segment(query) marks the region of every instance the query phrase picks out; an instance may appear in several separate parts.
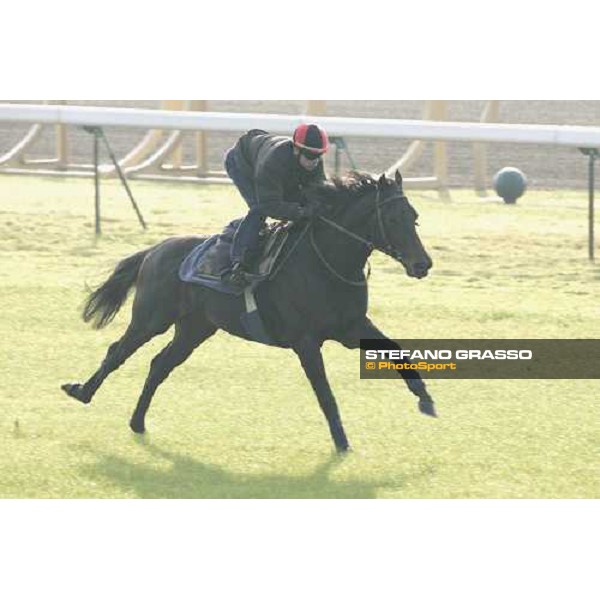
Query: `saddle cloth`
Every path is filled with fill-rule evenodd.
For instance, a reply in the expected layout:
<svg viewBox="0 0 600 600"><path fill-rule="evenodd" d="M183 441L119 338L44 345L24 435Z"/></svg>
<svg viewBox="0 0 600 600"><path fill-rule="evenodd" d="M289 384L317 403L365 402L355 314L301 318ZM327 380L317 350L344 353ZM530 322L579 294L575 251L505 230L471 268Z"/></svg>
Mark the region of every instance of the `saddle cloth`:
<svg viewBox="0 0 600 600"><path fill-rule="evenodd" d="M204 286L220 292L235 295L240 295L244 292L222 280L222 276L231 270L230 250L236 230L243 219L238 219L231 222L224 228L223 232L212 236L194 248L181 263L179 271L179 276L182 281ZM269 277L289 235L290 226L278 223L271 227L265 227L261 232L259 247L259 258L254 267L252 273L255 277L254 287Z"/></svg>

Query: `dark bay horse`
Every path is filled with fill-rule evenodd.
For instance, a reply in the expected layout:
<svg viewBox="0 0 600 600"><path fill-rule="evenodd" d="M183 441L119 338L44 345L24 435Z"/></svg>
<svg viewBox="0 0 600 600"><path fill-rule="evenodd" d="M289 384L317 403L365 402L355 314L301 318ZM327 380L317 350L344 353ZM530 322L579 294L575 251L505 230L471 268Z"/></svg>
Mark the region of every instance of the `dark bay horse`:
<svg viewBox="0 0 600 600"><path fill-rule="evenodd" d="M432 263L416 232L417 213L404 195L400 173L392 181L383 175L377 180L367 175L355 173L346 178L321 185L308 192L330 207L327 215L314 220L290 257L274 279L262 283L255 293L266 329L278 347L292 349L297 355L327 420L336 449L341 453L349 448L334 396L327 379L321 349L324 340L334 340L351 349L360 348L360 339L378 339L391 348L399 348L367 318L368 292L363 269L371 252L376 248L403 264L408 276L418 278L426 277ZM156 389L179 364L183 363L198 346L220 329L243 338L249 338L239 318L245 309L243 296L233 296L179 281L178 270L183 259L204 237L174 237L123 259L105 283L90 294L82 316L99 328L109 323L123 304L131 288L136 288L131 321L124 335L110 347L99 369L84 383L71 383L61 386L66 394L88 404L106 377L120 366L142 345L174 325L174 338L154 359L130 423L135 433L145 432L145 417ZM417 371L400 371L410 391L418 397L420 412L435 417L434 404Z"/></svg>

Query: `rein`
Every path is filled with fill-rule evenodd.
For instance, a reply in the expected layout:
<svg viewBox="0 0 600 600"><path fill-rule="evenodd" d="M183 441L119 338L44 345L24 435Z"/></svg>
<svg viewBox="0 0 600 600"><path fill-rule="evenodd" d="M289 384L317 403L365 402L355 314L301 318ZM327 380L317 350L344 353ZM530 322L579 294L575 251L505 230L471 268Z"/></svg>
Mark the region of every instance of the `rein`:
<svg viewBox="0 0 600 600"><path fill-rule="evenodd" d="M329 264L318 247L314 238L314 228L311 227L310 237L311 245L316 254L328 271L341 281L352 286L363 287L367 285L366 279L355 281L346 278L340 274ZM340 226L332 222L321 217L321 219L328 223L336 225L336 228ZM358 236L351 236L361 241L365 241ZM340 230L350 234L350 232L340 227Z"/></svg>
<svg viewBox="0 0 600 600"><path fill-rule="evenodd" d="M404 194L392 196L380 202L380 191L378 188L375 201L377 221L379 232L384 243L384 248L380 250L387 255L397 260L401 260L401 255L397 253L390 242L385 230L381 210L381 206L393 200L405 198ZM346 278L336 271L325 258L318 247L314 238L314 228L311 227L310 236L311 244L316 254L328 271L341 281L351 286L363 287L367 285L367 280L370 275L371 269L369 263L367 277L358 281L354 281ZM369 253L376 247L372 242L338 224L322 216L318 219L349 237L366 245Z"/></svg>

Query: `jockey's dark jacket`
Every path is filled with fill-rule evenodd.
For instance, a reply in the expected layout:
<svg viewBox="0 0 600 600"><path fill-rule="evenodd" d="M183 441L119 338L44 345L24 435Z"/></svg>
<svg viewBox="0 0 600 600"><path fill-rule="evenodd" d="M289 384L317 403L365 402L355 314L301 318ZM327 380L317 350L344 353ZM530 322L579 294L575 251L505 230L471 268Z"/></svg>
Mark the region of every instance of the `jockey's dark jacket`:
<svg viewBox="0 0 600 600"><path fill-rule="evenodd" d="M302 191L305 186L326 180L322 160L313 171L308 171L299 165L291 138L270 134L261 130L252 130L241 136L234 148L236 163L243 172L254 184L258 211L263 215L276 219L291 220L299 218L302 213L301 207L305 202Z"/></svg>

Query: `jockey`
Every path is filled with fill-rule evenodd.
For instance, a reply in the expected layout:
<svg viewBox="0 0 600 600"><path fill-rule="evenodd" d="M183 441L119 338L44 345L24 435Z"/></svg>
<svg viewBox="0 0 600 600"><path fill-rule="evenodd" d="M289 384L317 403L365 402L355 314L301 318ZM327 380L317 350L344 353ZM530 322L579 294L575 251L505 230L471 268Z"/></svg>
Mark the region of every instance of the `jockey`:
<svg viewBox="0 0 600 600"><path fill-rule="evenodd" d="M267 217L284 220L295 220L314 217L318 208L306 204L302 192L304 186L324 181L325 176L322 158L329 145L327 133L316 124L301 124L295 130L292 138L274 135L258 129L251 130L239 138L235 146L226 152L225 169L250 209L236 232L231 252L232 266L231 283L242 285L246 282L250 259L257 246L261 227Z"/></svg>

